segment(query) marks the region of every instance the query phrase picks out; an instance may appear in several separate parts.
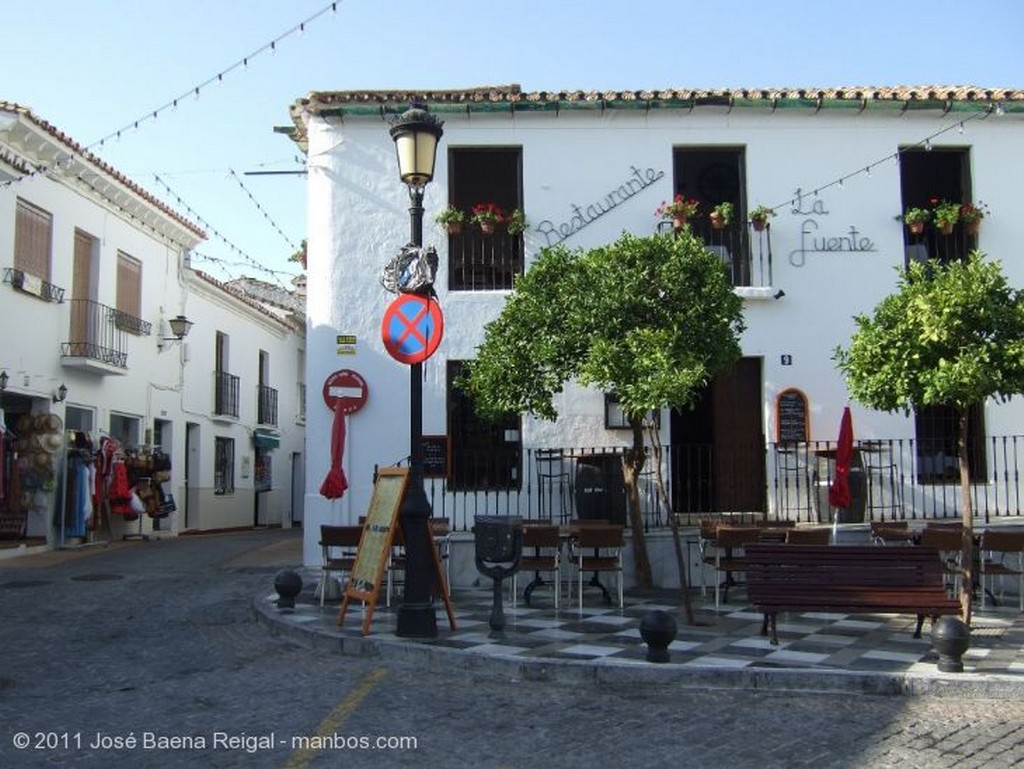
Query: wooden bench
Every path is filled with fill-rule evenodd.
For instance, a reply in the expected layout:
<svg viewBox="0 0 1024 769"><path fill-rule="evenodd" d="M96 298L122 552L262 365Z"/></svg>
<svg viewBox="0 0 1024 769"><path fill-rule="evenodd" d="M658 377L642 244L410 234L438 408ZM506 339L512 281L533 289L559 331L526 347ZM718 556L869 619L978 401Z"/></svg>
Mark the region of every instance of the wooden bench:
<svg viewBox="0 0 1024 769"><path fill-rule="evenodd" d="M960 614L960 603L948 596L944 583L944 568L937 549L922 547L895 548L871 546L777 545L757 544L746 547L747 599L764 614L761 635L770 635L773 646L778 644L776 618L779 611L815 611L849 613L883 613L916 614L918 619L914 637L920 637L925 616L930 616L934 622L939 616Z"/></svg>

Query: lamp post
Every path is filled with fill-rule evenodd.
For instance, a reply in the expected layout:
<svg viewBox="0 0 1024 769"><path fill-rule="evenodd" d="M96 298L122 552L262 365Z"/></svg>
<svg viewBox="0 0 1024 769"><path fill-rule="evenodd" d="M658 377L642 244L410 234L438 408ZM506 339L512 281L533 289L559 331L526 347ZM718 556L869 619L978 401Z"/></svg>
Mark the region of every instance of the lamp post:
<svg viewBox="0 0 1024 769"><path fill-rule="evenodd" d="M432 511L424 490L422 456L422 363L410 364L410 468L409 479L399 513L406 551L405 582L403 600L398 612L396 634L405 637L437 637L436 613L430 597L434 576L429 542L428 520ZM442 121L420 108L412 107L391 122L390 134L395 144L400 178L407 185L410 199L410 246L422 247L424 186L433 179L437 145L442 135Z"/></svg>

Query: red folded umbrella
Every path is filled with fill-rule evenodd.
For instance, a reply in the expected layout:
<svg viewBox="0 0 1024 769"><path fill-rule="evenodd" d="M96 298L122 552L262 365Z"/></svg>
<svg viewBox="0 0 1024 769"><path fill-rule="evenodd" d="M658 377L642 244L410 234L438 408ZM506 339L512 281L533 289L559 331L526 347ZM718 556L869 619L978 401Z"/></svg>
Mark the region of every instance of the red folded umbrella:
<svg viewBox="0 0 1024 769"><path fill-rule="evenodd" d="M828 496L829 506L847 509L851 504L851 496L849 480L849 475L853 454L853 439L852 418L848 405L843 412L836 453L835 470L835 476L829 489Z"/></svg>
<svg viewBox="0 0 1024 769"><path fill-rule="evenodd" d="M348 487L348 483L341 465L344 452L344 445L346 432L345 419L342 409L342 399L338 398L335 409L331 440L331 467L320 488L320 494L328 499L336 499L342 497Z"/></svg>

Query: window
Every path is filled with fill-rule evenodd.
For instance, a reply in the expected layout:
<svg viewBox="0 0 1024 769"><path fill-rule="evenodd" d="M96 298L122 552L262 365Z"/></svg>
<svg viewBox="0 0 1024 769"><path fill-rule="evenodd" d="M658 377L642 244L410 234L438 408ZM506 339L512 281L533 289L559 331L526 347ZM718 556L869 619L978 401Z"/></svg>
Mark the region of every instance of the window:
<svg viewBox="0 0 1024 769"><path fill-rule="evenodd" d="M139 260L121 251L118 251L117 262L116 304L117 316L117 326L131 333L138 334L143 334L141 318L142 290L142 265Z"/></svg>
<svg viewBox="0 0 1024 769"><path fill-rule="evenodd" d="M929 150L919 149L902 149L900 153L900 180L903 211L913 207L932 209L934 200L959 204L971 201L969 152L965 149L959 148L936 147ZM964 223L958 223L950 234L944 234L931 224L927 224L921 233L913 234L908 227L903 227L906 262L936 259L943 263L961 259L977 246L977 235L969 233Z"/></svg>
<svg viewBox="0 0 1024 769"><path fill-rule="evenodd" d="M240 382L239 377L233 375L228 372L227 367L229 356L229 337L222 332L217 332L215 342L215 369L214 414L236 418L239 416L239 396Z"/></svg>
<svg viewBox="0 0 1024 769"><path fill-rule="evenodd" d="M519 415L510 415L502 420L494 422L485 421L477 415L471 397L455 385L466 365L461 361L447 361L448 428L451 462L449 478L450 489L459 490L507 490L518 489L520 485L519 470L521 459L520 420Z"/></svg>
<svg viewBox="0 0 1024 769"><path fill-rule="evenodd" d="M699 202L698 215L688 223L691 231L704 240L709 249L720 256L730 275L732 286L767 286L771 284L769 269L765 261L766 253L760 254L757 260L751 260L746 218L746 204L744 192L744 158L742 149L725 147L683 147L675 149L673 157L674 193ZM734 210L732 220L721 229L714 229L708 215L720 203L731 203ZM757 246L767 251L771 247L760 240L768 235L760 235Z"/></svg>
<svg viewBox="0 0 1024 769"><path fill-rule="evenodd" d="M524 208L522 197L522 148L455 148L448 151L450 204L469 214L475 204L492 203L508 212L516 208ZM514 276L522 274L524 265L523 234L509 234L502 227L490 235L485 235L476 226L464 226L460 233L448 235L449 290L511 290Z"/></svg>
<svg viewBox="0 0 1024 769"><path fill-rule="evenodd" d="M630 424L616 396L610 393L605 393L604 400L605 429L631 429ZM660 427L660 411L647 412L643 420L645 425L653 422Z"/></svg>
<svg viewBox="0 0 1024 769"><path fill-rule="evenodd" d="M215 437L214 493L220 495L234 493L234 458L235 440L230 438Z"/></svg>
<svg viewBox="0 0 1024 769"><path fill-rule="evenodd" d="M19 198L17 201L15 237L14 269L49 282L51 274L52 228L52 214Z"/></svg>
<svg viewBox="0 0 1024 769"><path fill-rule="evenodd" d="M109 431L110 437L118 441L125 447L129 447L138 446L141 442L141 420L137 417L114 413L110 414L110 426Z"/></svg>
<svg viewBox="0 0 1024 769"><path fill-rule="evenodd" d="M930 406L917 409L915 415L917 473L918 483L955 483L959 481L957 446L959 431L959 423L956 409L948 406ZM968 412L968 427L967 444L970 467L971 481L982 481L988 476L984 446L985 427L983 408L979 405L971 407Z"/></svg>

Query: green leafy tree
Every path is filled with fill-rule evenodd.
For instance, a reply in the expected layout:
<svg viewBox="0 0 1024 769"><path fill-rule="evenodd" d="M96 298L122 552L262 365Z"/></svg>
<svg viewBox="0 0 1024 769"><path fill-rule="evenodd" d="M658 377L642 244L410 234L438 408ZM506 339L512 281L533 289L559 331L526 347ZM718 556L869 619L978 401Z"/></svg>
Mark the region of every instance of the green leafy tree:
<svg viewBox="0 0 1024 769"><path fill-rule="evenodd" d="M629 505L637 583L649 587L652 582L636 480L647 458L643 437L643 417L654 409L692 407L699 393L717 373L733 364L741 354L739 335L743 332L742 301L732 289L721 260L688 232L640 237L624 233L615 243L587 251L570 251L561 246L544 249L516 285L499 317L489 324L464 383L481 414L495 416L508 413L529 414L552 421L557 415L552 399L570 379L615 394L632 429L632 447L623 454L623 474Z"/></svg>
<svg viewBox="0 0 1024 769"><path fill-rule="evenodd" d="M970 471L967 444L969 407L991 397L1004 400L1024 391L1024 304L1020 291L1009 287L998 262L987 262L977 250L965 260L943 265L937 262L914 263L900 273L896 292L882 300L871 316L855 316L856 329L848 349L837 348L834 357L853 398L869 407L891 412L941 404L955 409L958 417L958 456L963 524L961 605L964 622L970 624L973 587L973 515L970 491Z"/></svg>

